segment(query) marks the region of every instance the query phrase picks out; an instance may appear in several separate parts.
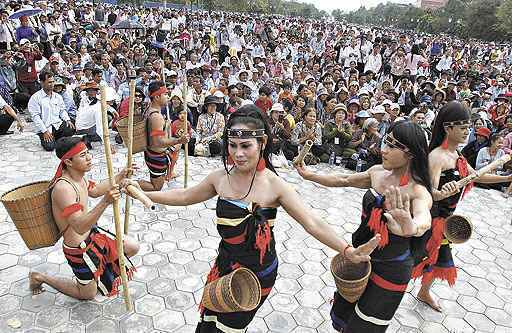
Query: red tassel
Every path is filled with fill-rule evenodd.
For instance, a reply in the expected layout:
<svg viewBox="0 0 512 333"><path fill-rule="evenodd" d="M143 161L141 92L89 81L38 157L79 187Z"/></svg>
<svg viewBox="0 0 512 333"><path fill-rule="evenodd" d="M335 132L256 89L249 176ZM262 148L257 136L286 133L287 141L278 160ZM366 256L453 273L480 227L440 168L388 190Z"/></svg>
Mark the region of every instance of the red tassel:
<svg viewBox="0 0 512 333"><path fill-rule="evenodd" d="M258 225L258 229L256 232L255 248L259 250L260 252L260 265L264 264L263 263L263 259L269 246L271 239L270 226L269 228L268 222L265 222L262 229L262 225Z"/></svg>
<svg viewBox="0 0 512 333"><path fill-rule="evenodd" d="M206 284L207 284L218 279L219 279L220 275L218 268L216 265L214 265L208 274ZM201 317L203 314L205 309L201 301L199 305L198 306L198 310L200 311Z"/></svg>
<svg viewBox="0 0 512 333"><path fill-rule="evenodd" d="M468 165L467 161L463 156L459 156L457 160L457 168L461 179L467 177L469 174ZM464 188L461 199L463 199L466 194L473 188L474 184L472 181L471 183L467 184Z"/></svg>
<svg viewBox="0 0 512 333"><path fill-rule="evenodd" d="M435 279L439 279L447 281L450 287L452 288L456 281L457 277L457 272L455 267L434 267L432 273L432 277Z"/></svg>
<svg viewBox="0 0 512 333"><path fill-rule="evenodd" d="M382 208L378 208L374 207L371 212L370 218L367 225L371 231L375 234L380 233L381 235L381 239L379 243L379 248L381 249L387 245L389 241L388 228L382 220L382 212L383 212Z"/></svg>
<svg viewBox="0 0 512 333"><path fill-rule="evenodd" d="M399 185L400 187L405 186L407 186L409 182L409 175L407 171L406 173L405 173L401 176Z"/></svg>
<svg viewBox="0 0 512 333"><path fill-rule="evenodd" d="M264 158L262 158L264 157L260 158L259 162L258 162L256 170L259 171L263 171L266 167L266 163Z"/></svg>
<svg viewBox="0 0 512 333"><path fill-rule="evenodd" d="M426 266L428 263L428 259L426 259L419 263L418 265L414 266L411 276L412 279L416 279L423 275L424 275L424 270Z"/></svg>
<svg viewBox="0 0 512 333"><path fill-rule="evenodd" d="M444 237L444 225L445 219L438 217L432 220L432 236L428 241L426 245L426 250L429 256L427 260L429 264L433 265L437 262L439 251L440 246L442 241Z"/></svg>
<svg viewBox="0 0 512 333"><path fill-rule="evenodd" d="M441 148L446 149L444 150L448 149L448 138L446 137L443 141L441 145Z"/></svg>
<svg viewBox="0 0 512 333"><path fill-rule="evenodd" d="M229 165L234 165L234 162L231 156L228 156L227 159L226 164Z"/></svg>
<svg viewBox="0 0 512 333"><path fill-rule="evenodd" d="M220 276L220 274L217 266L215 265L210 271L210 272L207 277L207 284L218 279Z"/></svg>

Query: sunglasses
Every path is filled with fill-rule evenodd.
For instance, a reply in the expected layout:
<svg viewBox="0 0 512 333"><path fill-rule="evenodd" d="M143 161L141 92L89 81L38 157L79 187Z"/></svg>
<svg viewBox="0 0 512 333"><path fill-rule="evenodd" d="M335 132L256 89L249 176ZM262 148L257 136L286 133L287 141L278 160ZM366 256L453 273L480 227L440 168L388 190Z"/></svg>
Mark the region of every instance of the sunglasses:
<svg viewBox="0 0 512 333"><path fill-rule="evenodd" d="M141 98L144 96L136 94L135 97L136 98Z"/></svg>
<svg viewBox="0 0 512 333"><path fill-rule="evenodd" d="M410 154L410 151L408 147L404 144L399 141L388 134L383 139L384 144L390 148L395 149L397 149L407 154Z"/></svg>

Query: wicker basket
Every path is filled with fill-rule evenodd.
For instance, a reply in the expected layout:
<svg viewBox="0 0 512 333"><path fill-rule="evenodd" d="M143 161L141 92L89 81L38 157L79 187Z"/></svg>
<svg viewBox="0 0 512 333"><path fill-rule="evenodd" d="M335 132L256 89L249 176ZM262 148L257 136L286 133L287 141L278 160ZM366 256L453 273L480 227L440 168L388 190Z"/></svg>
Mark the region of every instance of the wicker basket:
<svg viewBox="0 0 512 333"><path fill-rule="evenodd" d="M132 144L133 153L137 153L142 152L147 148L146 122L145 118L141 115L134 115L133 126L133 146ZM123 143L126 147L128 140L128 117L123 117L117 121L116 127L123 140Z"/></svg>
<svg viewBox="0 0 512 333"><path fill-rule="evenodd" d="M204 307L213 311L220 313L241 312L252 311L259 305L261 298L261 286L255 274L250 270L246 268L239 268L229 274L207 284L204 289L202 299L202 303Z"/></svg>
<svg viewBox="0 0 512 333"><path fill-rule="evenodd" d="M353 303L357 301L363 293L367 285L371 272L371 263L369 262L354 263L344 258L341 254L337 254L331 261L331 272L334 278L338 293L349 302Z"/></svg>
<svg viewBox="0 0 512 333"><path fill-rule="evenodd" d="M59 229L53 217L49 192L50 181L40 181L27 184L13 189L3 194L0 199L14 223L26 245L31 250L54 245L61 236Z"/></svg>
<svg viewBox="0 0 512 333"><path fill-rule="evenodd" d="M460 244L464 243L471 238L473 231L473 226L470 220L466 216L455 214L450 216L445 220L444 233L445 237L451 242L455 244Z"/></svg>

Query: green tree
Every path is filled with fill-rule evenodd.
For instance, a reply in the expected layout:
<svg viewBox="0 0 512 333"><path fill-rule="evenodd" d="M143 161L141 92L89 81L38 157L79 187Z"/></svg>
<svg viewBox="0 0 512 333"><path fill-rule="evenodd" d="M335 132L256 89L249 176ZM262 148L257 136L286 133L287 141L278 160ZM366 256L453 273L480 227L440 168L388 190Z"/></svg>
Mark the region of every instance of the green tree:
<svg viewBox="0 0 512 333"><path fill-rule="evenodd" d="M462 37L469 37L487 40L497 39L499 37L496 24L496 15L498 7L502 4L502 0L473 0L467 6L463 20L460 24L463 30Z"/></svg>
<svg viewBox="0 0 512 333"><path fill-rule="evenodd" d="M512 37L512 0L505 0L498 8L496 13L497 23L497 29L502 33L509 37Z"/></svg>

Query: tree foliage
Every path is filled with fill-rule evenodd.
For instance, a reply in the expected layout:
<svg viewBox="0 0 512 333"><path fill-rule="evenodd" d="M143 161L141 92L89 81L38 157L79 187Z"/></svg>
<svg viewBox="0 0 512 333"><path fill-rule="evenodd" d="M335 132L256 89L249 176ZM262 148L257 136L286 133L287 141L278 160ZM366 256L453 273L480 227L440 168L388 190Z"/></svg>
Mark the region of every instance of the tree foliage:
<svg viewBox="0 0 512 333"><path fill-rule="evenodd" d="M304 3L293 0L208 0L168 0L167 2L187 5L191 3L209 11L217 10L238 12L274 14L297 16L301 16L311 18L321 18L329 15L324 10L320 11L312 4ZM120 0L121 2L139 5L144 1L142 0ZM165 2L162 0L149 0L147 1L161 2Z"/></svg>
<svg viewBox="0 0 512 333"><path fill-rule="evenodd" d="M336 19L365 25L393 27L435 34L444 33L456 35L462 38L474 38L488 40L503 40L505 31L508 37L512 35L512 0L449 0L444 7L434 10L426 10L410 5L404 5L392 3L382 4L369 9L362 7L347 14L337 11L332 13Z"/></svg>

